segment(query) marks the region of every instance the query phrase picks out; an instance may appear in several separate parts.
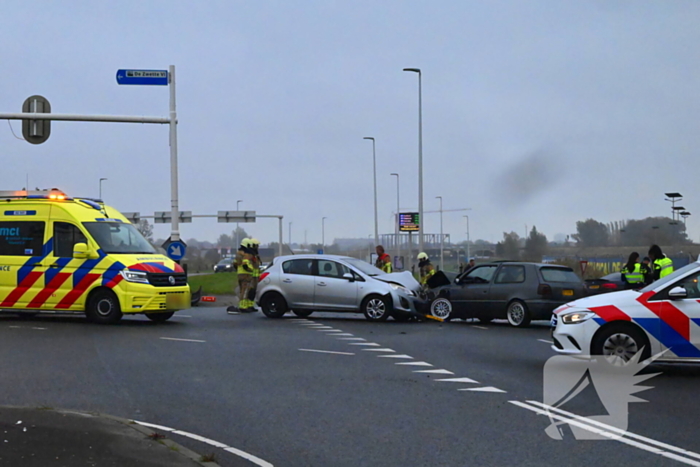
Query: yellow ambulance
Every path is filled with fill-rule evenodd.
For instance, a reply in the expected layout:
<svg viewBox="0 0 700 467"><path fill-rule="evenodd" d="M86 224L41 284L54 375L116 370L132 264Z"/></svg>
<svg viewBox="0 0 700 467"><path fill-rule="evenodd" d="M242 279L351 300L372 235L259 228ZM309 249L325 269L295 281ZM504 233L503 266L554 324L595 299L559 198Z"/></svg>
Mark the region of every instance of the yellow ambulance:
<svg viewBox="0 0 700 467"><path fill-rule="evenodd" d="M0 310L27 313L51 312L84 313L91 321L108 324L115 323L125 314L143 313L153 321L166 321L178 310L189 308L191 295L185 271L176 263L156 251L137 229L121 213L98 200L82 198L72 198L57 189L48 190L0 192Z"/></svg>

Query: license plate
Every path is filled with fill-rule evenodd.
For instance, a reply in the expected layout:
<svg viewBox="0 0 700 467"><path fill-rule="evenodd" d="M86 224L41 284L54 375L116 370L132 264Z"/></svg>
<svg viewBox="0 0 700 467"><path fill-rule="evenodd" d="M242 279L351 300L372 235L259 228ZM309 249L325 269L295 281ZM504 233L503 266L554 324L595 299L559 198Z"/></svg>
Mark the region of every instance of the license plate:
<svg viewBox="0 0 700 467"><path fill-rule="evenodd" d="M600 286L598 285L592 285L588 287L591 289L599 289Z"/></svg>
<svg viewBox="0 0 700 467"><path fill-rule="evenodd" d="M563 295L566 296L573 296L573 290L565 289L567 290L563 290Z"/></svg>
<svg viewBox="0 0 700 467"><path fill-rule="evenodd" d="M553 315L551 318L551 322L550 320L551 326L553 328L555 328L557 325L558 320L557 315Z"/></svg>

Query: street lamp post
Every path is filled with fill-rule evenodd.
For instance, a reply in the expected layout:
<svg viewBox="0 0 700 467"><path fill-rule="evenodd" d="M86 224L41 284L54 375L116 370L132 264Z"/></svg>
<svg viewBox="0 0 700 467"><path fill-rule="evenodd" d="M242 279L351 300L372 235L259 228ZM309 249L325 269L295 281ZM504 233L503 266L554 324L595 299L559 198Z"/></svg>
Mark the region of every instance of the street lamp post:
<svg viewBox="0 0 700 467"><path fill-rule="evenodd" d="M422 74L420 69L416 68L404 68L403 71L414 72L418 74L419 92L419 165L418 184L419 198L418 202L419 214L419 245L420 251L424 251L424 240L423 236L424 230L423 201L423 171L422 148Z"/></svg>
<svg viewBox="0 0 700 467"><path fill-rule="evenodd" d="M291 229L292 223L290 220L288 230L288 243L291 251L291 246L292 245L291 240Z"/></svg>
<svg viewBox="0 0 700 467"><path fill-rule="evenodd" d="M469 216L467 215L462 216L466 218L467 232L467 261L469 261L470 257L470 242L469 223Z"/></svg>
<svg viewBox="0 0 700 467"><path fill-rule="evenodd" d="M379 244L378 229L378 218L377 195L377 188L376 165L376 154L375 137L364 137L363 139L372 141L373 151L373 174L374 196L374 236L375 246Z"/></svg>
<svg viewBox="0 0 700 467"><path fill-rule="evenodd" d="M102 200L102 182L108 180L107 178L100 178L99 181L99 199ZM28 186L27 189L28 190L29 190Z"/></svg>
<svg viewBox="0 0 700 467"><path fill-rule="evenodd" d="M444 270L444 247L443 224L443 201L442 196L436 196L436 198L440 200L440 270Z"/></svg>
<svg viewBox="0 0 700 467"><path fill-rule="evenodd" d="M235 237L235 243L234 247L237 249L239 246L239 237L238 239L239 233L239 223L236 223L236 227L235 234L234 239ZM244 200L237 200L236 209L238 212L239 208L239 204Z"/></svg>
<svg viewBox="0 0 700 467"><path fill-rule="evenodd" d="M322 217L322 242L321 249L324 250L325 240L325 219L328 217Z"/></svg>
<svg viewBox="0 0 700 467"><path fill-rule="evenodd" d="M397 203L395 225L395 234L396 242L397 254L399 261L402 265L404 264L400 261L401 256L400 251L400 231L399 227L400 221L399 223L400 217L400 201L399 182L399 178L400 178L398 173L391 173L390 176L396 176L397 190Z"/></svg>

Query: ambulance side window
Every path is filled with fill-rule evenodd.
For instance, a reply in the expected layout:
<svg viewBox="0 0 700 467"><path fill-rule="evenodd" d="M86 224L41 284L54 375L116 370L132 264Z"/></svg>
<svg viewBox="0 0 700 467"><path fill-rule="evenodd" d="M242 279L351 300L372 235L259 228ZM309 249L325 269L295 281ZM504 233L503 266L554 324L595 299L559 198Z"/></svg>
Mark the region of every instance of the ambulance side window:
<svg viewBox="0 0 700 467"><path fill-rule="evenodd" d="M59 257L73 257L73 248L76 243L87 243L87 239L79 229L75 225L62 222L54 222L54 256Z"/></svg>
<svg viewBox="0 0 700 467"><path fill-rule="evenodd" d="M43 243L44 239L45 223L33 221L24 222L20 221L13 221L9 222L0 222L0 256L42 256Z"/></svg>

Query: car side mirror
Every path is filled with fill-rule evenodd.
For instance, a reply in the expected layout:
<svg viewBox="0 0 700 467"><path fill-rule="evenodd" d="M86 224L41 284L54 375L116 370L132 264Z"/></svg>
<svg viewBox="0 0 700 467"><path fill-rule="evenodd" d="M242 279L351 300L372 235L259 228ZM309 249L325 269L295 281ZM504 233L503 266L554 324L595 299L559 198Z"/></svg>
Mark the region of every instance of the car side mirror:
<svg viewBox="0 0 700 467"><path fill-rule="evenodd" d="M354 282L355 280L355 279L352 273L344 273L342 277L350 282Z"/></svg>
<svg viewBox="0 0 700 467"><path fill-rule="evenodd" d="M670 290L668 294L669 298L673 300L676 299L684 299L688 297L688 294L686 289L682 287L675 287Z"/></svg>
<svg viewBox="0 0 700 467"><path fill-rule="evenodd" d="M460 279L459 278L455 278L455 284L459 284L460 283Z"/></svg>

